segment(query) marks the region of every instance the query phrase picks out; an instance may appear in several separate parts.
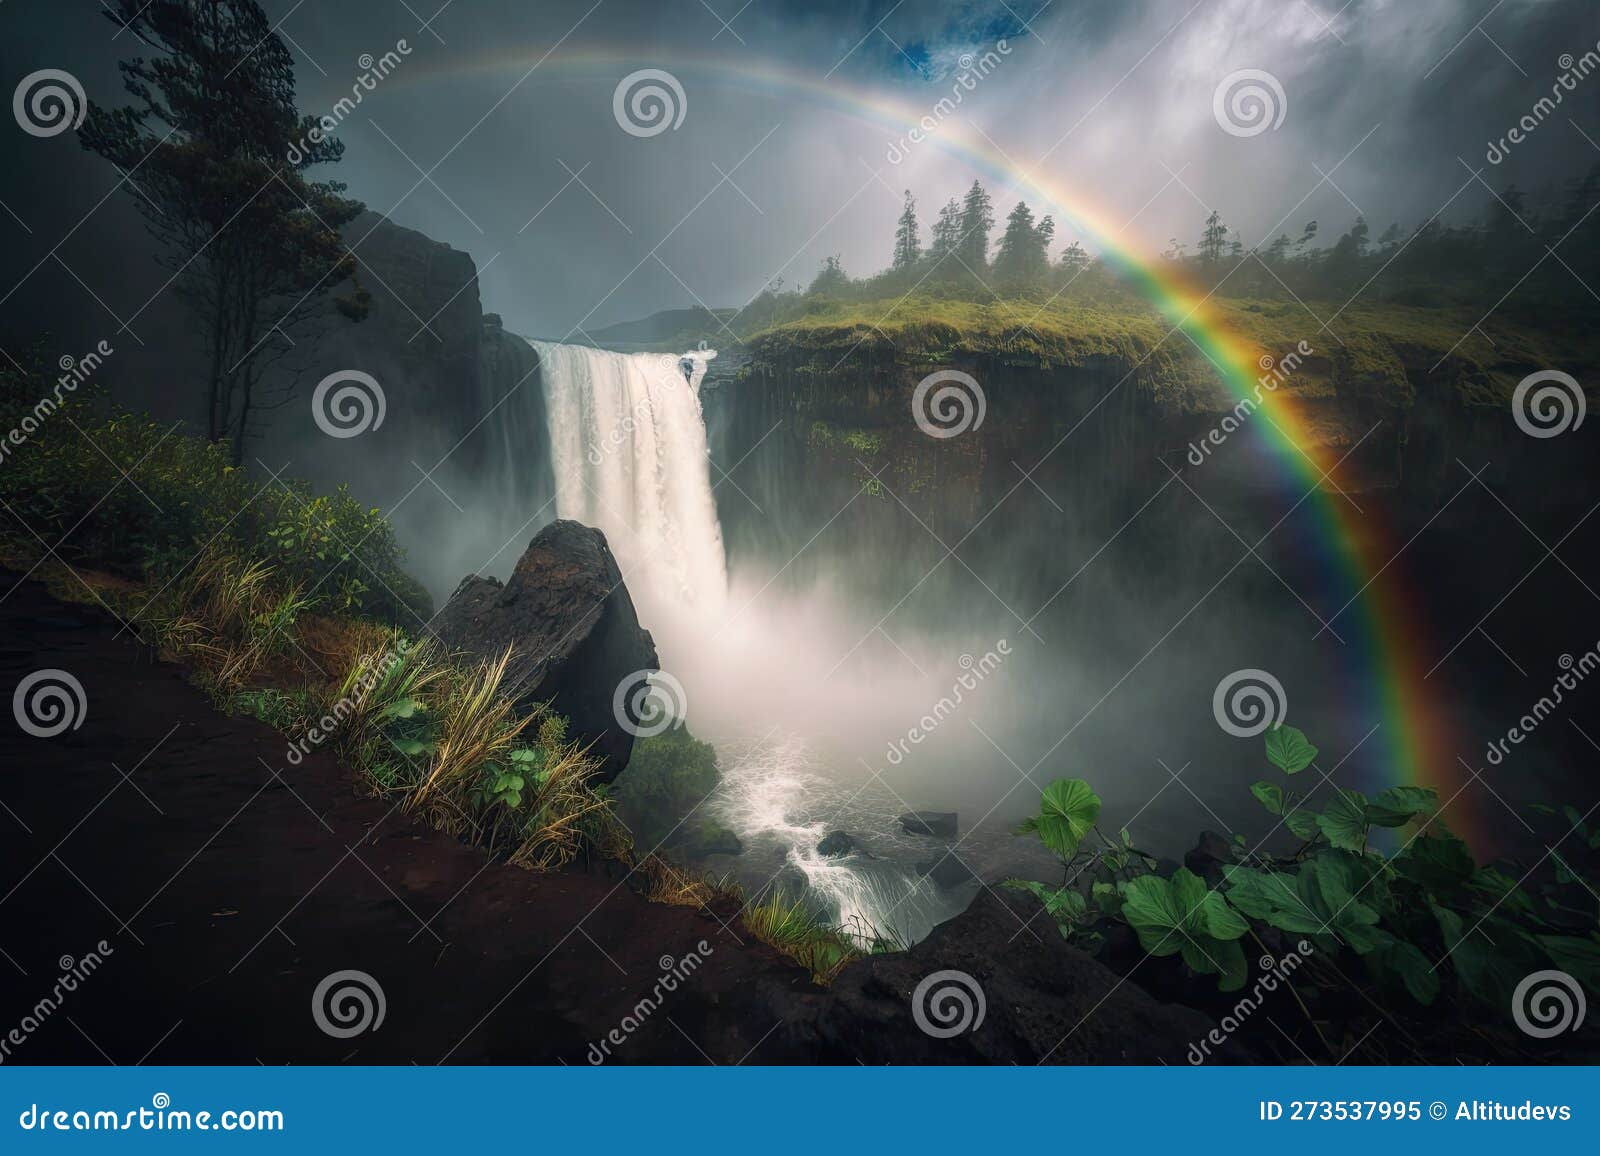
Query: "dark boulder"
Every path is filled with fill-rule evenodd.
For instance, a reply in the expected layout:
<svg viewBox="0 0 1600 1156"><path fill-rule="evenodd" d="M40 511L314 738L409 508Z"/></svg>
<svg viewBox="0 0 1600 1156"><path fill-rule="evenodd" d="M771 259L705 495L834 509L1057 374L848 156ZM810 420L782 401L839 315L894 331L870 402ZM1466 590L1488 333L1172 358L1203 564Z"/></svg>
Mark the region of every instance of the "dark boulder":
<svg viewBox="0 0 1600 1156"><path fill-rule="evenodd" d="M918 863L916 868L919 874L930 878L942 889L950 889L967 883L979 881L977 875L952 850L935 860Z"/></svg>
<svg viewBox="0 0 1600 1156"><path fill-rule="evenodd" d="M854 839L847 833L843 831L835 831L826 835L817 845L816 849L818 853L826 857L839 857L850 853L856 846Z"/></svg>
<svg viewBox="0 0 1600 1156"><path fill-rule="evenodd" d="M660 667L651 635L641 627L617 564L601 531L570 520L557 520L538 532L506 582L470 575L463 579L430 628L446 647L479 658L498 657L509 644L514 648L504 684L525 705L548 702L570 721L572 736L588 744L604 760L596 778L609 783L627 766L634 738L613 713L619 689ZM631 718L635 696L631 684L622 695L623 708Z"/></svg>
<svg viewBox="0 0 1600 1156"><path fill-rule="evenodd" d="M953 837L957 834L958 820L958 813L920 811L906 814L898 817L902 827L907 833L945 837Z"/></svg>
<svg viewBox="0 0 1600 1156"><path fill-rule="evenodd" d="M1222 881L1224 874L1222 869L1224 865L1233 863L1233 848L1226 837L1213 831L1207 830L1202 832L1196 847L1185 853L1184 864L1190 871L1213 884Z"/></svg>
<svg viewBox="0 0 1600 1156"><path fill-rule="evenodd" d="M1015 893L981 891L966 911L940 926L909 950L871 955L847 965L824 993L800 984L761 984L750 994L766 997L762 1013L781 1022L759 1054L770 1062L847 1063L1132 1063L1181 1065L1214 1025L1209 1016L1182 1006L1161 1003L1062 938L1036 899ZM1250 1062L1251 1052L1230 1038L1209 1051L1213 1061Z"/></svg>
<svg viewBox="0 0 1600 1156"><path fill-rule="evenodd" d="M683 857L693 859L704 858L713 855L741 855L744 849L742 842L732 830L709 820L681 837L672 839L669 844L671 851Z"/></svg>

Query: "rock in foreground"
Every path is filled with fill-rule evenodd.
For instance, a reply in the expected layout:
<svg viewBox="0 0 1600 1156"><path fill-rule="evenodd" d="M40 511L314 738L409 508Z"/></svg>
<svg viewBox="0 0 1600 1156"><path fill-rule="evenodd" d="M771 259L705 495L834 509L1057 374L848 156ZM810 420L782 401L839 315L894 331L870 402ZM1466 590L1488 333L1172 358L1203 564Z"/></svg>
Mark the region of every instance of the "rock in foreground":
<svg viewBox="0 0 1600 1156"><path fill-rule="evenodd" d="M604 760L596 778L609 783L627 766L634 738L613 714L618 688L660 667L651 635L642 628L616 562L601 531L570 520L556 520L536 534L507 581L468 575L433 622L432 631L448 648L481 658L497 657L510 644L514 649L505 686L527 705L548 702L570 721L572 737L593 745L593 752ZM626 710L633 695L622 695Z"/></svg>
<svg viewBox="0 0 1600 1156"><path fill-rule="evenodd" d="M900 816L899 821L906 833L944 837L953 837L957 834L958 822L958 813L919 811Z"/></svg>
<svg viewBox="0 0 1600 1156"><path fill-rule="evenodd" d="M855 847L855 841L849 834L843 831L833 831L826 835L816 846L817 852L825 857L839 857L849 854Z"/></svg>

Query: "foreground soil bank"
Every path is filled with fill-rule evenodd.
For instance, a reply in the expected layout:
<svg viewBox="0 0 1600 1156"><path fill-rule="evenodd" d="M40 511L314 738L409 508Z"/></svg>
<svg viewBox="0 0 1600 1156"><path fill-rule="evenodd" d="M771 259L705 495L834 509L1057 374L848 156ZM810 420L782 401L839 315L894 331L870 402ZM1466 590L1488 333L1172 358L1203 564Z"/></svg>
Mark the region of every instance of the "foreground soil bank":
<svg viewBox="0 0 1600 1156"><path fill-rule="evenodd" d="M0 687L8 696L27 675L49 667L70 672L85 689L82 723L51 739L28 736L10 716L0 720L0 947L0 1033L16 1028L4 1062L15 1063L646 1062L1179 1062L1211 1023L1191 1010L1161 1004L1063 942L1030 901L988 894L913 950L854 963L827 991L739 927L735 910L713 912L646 903L615 864L542 876L504 865L362 793L352 775L324 753L290 766L283 737L259 721L220 714L178 667L158 662L103 610L53 601L40 584L0 574ZM967 972L984 992L983 1023L944 1040L926 1033L913 1015L912 993L929 974L952 969ZM315 992L329 975L365 971L383 991L382 1024L343 1036L336 1008L313 1009ZM59 983L94 952L101 960L80 982Z"/></svg>

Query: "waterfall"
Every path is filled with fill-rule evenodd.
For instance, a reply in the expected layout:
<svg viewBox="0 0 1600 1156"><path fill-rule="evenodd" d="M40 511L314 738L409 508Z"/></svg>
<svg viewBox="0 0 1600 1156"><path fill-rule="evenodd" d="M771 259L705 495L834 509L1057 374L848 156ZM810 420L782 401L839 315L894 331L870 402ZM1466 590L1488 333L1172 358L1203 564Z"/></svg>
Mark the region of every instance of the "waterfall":
<svg viewBox="0 0 1600 1156"><path fill-rule="evenodd" d="M840 690L849 702L824 698L838 654L854 651L848 640L817 648L818 633L792 603L778 610L753 598L733 606L699 391L714 350L677 355L616 353L583 346L536 342L548 427L558 516L599 527L606 535L643 622L655 637L664 669L682 683L698 736L714 742L722 763L722 784L708 806L747 843L779 857L783 875L803 879L808 895L828 908L830 919L858 935L880 933L908 943L954 912L925 877L895 861L857 853L845 859L825 859L815 848L829 826L866 818L853 807L863 787L842 788L811 742L801 738L761 742L750 731L772 735L784 713L800 703L813 706L836 725L847 705L859 710L867 699L857 690ZM753 894L761 894L780 874L752 865L761 855L753 851L740 860ZM886 827L896 802L883 800L877 818Z"/></svg>
<svg viewBox="0 0 1600 1156"><path fill-rule="evenodd" d="M687 605L714 612L726 599L727 577L721 530L711 489L709 456L699 389L714 350L683 355L623 354L574 345L536 342L547 412L558 515L598 527L605 533L634 597L658 607Z"/></svg>

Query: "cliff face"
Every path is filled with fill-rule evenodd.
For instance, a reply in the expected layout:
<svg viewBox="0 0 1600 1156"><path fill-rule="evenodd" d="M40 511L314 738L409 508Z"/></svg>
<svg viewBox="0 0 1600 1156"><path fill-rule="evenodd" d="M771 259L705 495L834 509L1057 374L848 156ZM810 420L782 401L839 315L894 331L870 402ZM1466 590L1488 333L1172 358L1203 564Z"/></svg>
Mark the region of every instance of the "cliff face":
<svg viewBox="0 0 1600 1156"><path fill-rule="evenodd" d="M376 377L385 390L390 416L403 430L414 425L465 430L477 405L483 323L476 268L471 256L369 212L357 217L345 231L359 259L357 277L371 296L370 314L358 324L332 325L318 348L318 367L359 369Z"/></svg>
<svg viewBox="0 0 1600 1156"><path fill-rule="evenodd" d="M862 544L895 540L889 525L911 514L932 534L953 545L1020 486L1071 500L1087 522L1129 494L1146 494L1176 470L1201 467L1240 501L1273 489L1298 472L1268 459L1260 443L1271 415L1228 394L1202 366L1178 366L1134 349L1049 365L991 350L973 351L954 341L935 351L865 341L849 347L757 338L738 381L715 400L717 421L727 430L724 455L765 515L757 517L737 499L724 499L724 518L734 545L795 549L828 517L839 514L829 538ZM1363 335L1302 357L1277 389L1291 396L1305 424L1295 437L1342 459L1334 481L1343 490L1401 510L1435 504L1463 481L1456 459L1488 460L1535 492L1578 463L1577 443L1526 438L1511 421L1510 388L1533 364L1513 361L1492 368L1424 344ZM978 391L952 380L941 420L936 385L917 402L918 383L937 370L969 375ZM919 530L908 542L927 544L931 534Z"/></svg>

